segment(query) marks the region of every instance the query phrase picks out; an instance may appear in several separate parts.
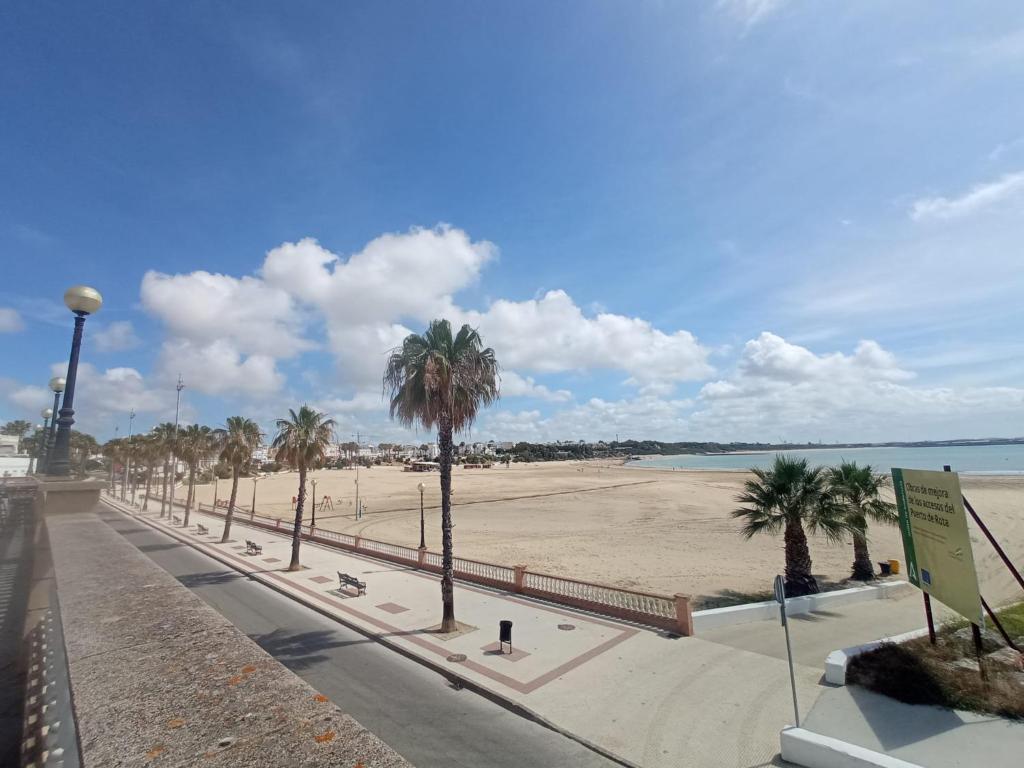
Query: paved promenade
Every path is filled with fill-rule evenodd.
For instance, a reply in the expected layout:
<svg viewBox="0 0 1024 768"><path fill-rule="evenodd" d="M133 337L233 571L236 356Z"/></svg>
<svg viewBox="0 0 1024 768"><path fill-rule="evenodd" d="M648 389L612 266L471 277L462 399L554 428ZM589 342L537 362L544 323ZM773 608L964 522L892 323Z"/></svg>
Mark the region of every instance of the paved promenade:
<svg viewBox="0 0 1024 768"><path fill-rule="evenodd" d="M467 682L629 763L647 766L699 765L732 768L775 764L779 730L793 720L783 635L776 621L750 624L691 638L672 638L663 633L458 582L455 597L457 618L466 625L461 632L447 638L431 630L440 620L440 589L435 575L306 542L302 543L302 572L286 573L291 539L235 520L230 543L220 545L221 518L194 512L189 530L158 519L156 511L135 516L258 580L410 656ZM796 673L800 703L806 712L821 693L822 659L832 649L919 625L918 602L904 599L866 603L826 617L812 615L793 624L798 645ZM497 653L498 621L513 620L513 654ZM338 570L368 583L366 596L339 587ZM264 547L261 555L246 555L246 538ZM198 535L195 523L208 527L209 535Z"/></svg>

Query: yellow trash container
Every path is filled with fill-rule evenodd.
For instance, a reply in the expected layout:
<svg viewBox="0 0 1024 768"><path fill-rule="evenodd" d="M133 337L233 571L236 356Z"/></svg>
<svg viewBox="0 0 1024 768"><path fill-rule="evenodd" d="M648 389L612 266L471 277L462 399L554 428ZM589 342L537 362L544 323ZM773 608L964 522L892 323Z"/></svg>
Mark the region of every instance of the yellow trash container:
<svg viewBox="0 0 1024 768"><path fill-rule="evenodd" d="M900 560L890 559L889 563L892 575L896 575L900 573Z"/></svg>

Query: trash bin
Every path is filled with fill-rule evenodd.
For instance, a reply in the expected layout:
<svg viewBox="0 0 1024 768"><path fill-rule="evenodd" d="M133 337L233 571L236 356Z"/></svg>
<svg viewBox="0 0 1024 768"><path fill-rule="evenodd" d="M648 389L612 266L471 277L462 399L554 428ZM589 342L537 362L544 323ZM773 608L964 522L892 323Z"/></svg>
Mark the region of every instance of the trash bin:
<svg viewBox="0 0 1024 768"><path fill-rule="evenodd" d="M504 645L508 643L509 649L509 653L512 653L512 626L513 622L510 620L500 620L499 625L499 650L504 654Z"/></svg>
<svg viewBox="0 0 1024 768"><path fill-rule="evenodd" d="M900 561L893 559L888 560L891 572L891 573L895 575L900 573Z"/></svg>
<svg viewBox="0 0 1024 768"><path fill-rule="evenodd" d="M888 561L880 561L878 564L880 568L880 576L886 576L891 575L891 563Z"/></svg>

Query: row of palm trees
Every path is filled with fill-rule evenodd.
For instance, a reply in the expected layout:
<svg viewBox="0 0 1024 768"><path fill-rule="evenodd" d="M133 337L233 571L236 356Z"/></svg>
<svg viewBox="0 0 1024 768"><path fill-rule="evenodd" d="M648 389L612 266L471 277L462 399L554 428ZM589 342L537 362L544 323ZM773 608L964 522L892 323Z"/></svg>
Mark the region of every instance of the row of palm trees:
<svg viewBox="0 0 1024 768"><path fill-rule="evenodd" d="M480 409L498 399L498 365L493 349L484 348L480 335L466 324L455 334L447 320L434 320L423 334L410 334L389 356L383 378L385 391L390 394L390 416L407 427L417 426L438 433L442 518L442 610L441 633L453 632L457 627L454 611L454 567L451 506L451 474L454 450L453 435L471 427ZM256 422L241 416L232 416L218 430L196 424L177 428L171 423L160 424L146 435L111 440L102 449L111 462L145 467L145 487L143 509L147 509L154 470L164 465L160 516L171 516L167 495L172 469L179 460L186 462L188 473L184 523L187 527L193 502L198 468L214 455L231 467L232 484L221 542L228 542L241 473L249 463L263 436ZM308 471L324 465L333 436L335 421L305 404L298 411L290 410L287 418L276 420L276 433L271 446L275 460L299 472L289 571L300 569L299 554ZM122 496L126 495L127 472L122 479Z"/></svg>
<svg viewBox="0 0 1024 768"><path fill-rule="evenodd" d="M821 534L830 542L840 542L852 538L854 553L851 577L865 582L874 578L874 570L869 552L867 533L869 521L887 524L897 524L896 506L880 497L888 481L885 475L876 474L870 465L860 466L855 462L844 462L833 468L809 467L807 460L778 455L769 469L752 468L753 479L746 481L743 492L736 499L742 506L732 512L733 516L744 520L741 532L747 539L759 534L784 535L785 555L785 584L787 597L818 593L819 586L811 571L813 567L806 533Z"/></svg>

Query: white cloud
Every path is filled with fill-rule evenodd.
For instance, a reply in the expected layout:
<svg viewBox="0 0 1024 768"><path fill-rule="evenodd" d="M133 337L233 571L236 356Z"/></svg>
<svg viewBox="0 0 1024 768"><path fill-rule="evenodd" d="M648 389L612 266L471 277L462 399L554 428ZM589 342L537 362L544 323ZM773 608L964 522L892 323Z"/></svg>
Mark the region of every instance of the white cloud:
<svg viewBox="0 0 1024 768"><path fill-rule="evenodd" d="M75 429L103 436L111 434L115 422L125 427L125 418L131 410L160 420L174 418L174 387L156 387L133 368L119 367L101 370L86 362L79 363L74 401ZM25 418L39 420L39 412L44 408L52 406L53 393L43 386L23 385L7 380L2 387L7 400L22 411ZM65 376L67 363L55 363L50 366L50 375Z"/></svg>
<svg viewBox="0 0 1024 768"><path fill-rule="evenodd" d="M20 315L15 309L6 307L0 307L0 333L13 333L18 332L24 329L24 323Z"/></svg>
<svg viewBox="0 0 1024 768"><path fill-rule="evenodd" d="M1024 171L1005 175L995 181L976 185L963 195L954 198L940 197L921 198L913 203L910 210L910 216L915 222L932 219L945 220L964 217L1012 198L1024 191Z"/></svg>
<svg viewBox="0 0 1024 768"><path fill-rule="evenodd" d="M32 418L45 407L52 407L53 392L41 386L28 385L15 387L8 392L8 399L17 406L29 412Z"/></svg>
<svg viewBox="0 0 1024 768"><path fill-rule="evenodd" d="M933 438L1005 433L1005 419L1024 417L1024 389L1001 387L976 387L958 388L909 385L915 375L899 366L894 356L872 341L862 341L852 354L834 353L819 355L770 333L764 333L747 343L733 375L704 385L690 423L698 439L732 440L795 441L815 440L858 441Z"/></svg>
<svg viewBox="0 0 1024 768"><path fill-rule="evenodd" d="M500 393L502 397L529 397L551 402L566 402L571 400L572 395L570 391L562 389L558 390L552 390L543 384L537 384L532 377L525 377L513 371L506 370L501 373Z"/></svg>
<svg viewBox="0 0 1024 768"><path fill-rule="evenodd" d="M371 412L384 410L388 405L382 394L381 389L374 391L365 391L357 392L352 398L330 398L317 401L317 408L330 414L339 413Z"/></svg>
<svg viewBox="0 0 1024 768"><path fill-rule="evenodd" d="M207 343L198 343L183 339L171 339L163 343L158 363L156 376L163 381L174 382L180 373L187 387L203 393L215 395L243 395L253 397L268 396L280 390L286 381L284 375L278 371L273 357L261 354L242 355L229 340L217 340Z"/></svg>
<svg viewBox="0 0 1024 768"><path fill-rule="evenodd" d="M598 398L546 415L537 410L488 412L481 419L479 428L475 432L486 438L540 442L560 440L589 440L640 439L685 440L689 434L689 417L692 401L684 399L667 399L651 396L641 396L636 398L609 400Z"/></svg>
<svg viewBox="0 0 1024 768"><path fill-rule="evenodd" d="M486 344L495 348L500 363L518 374L606 370L623 372L625 381L644 392L670 392L679 382L697 380L712 373L707 351L688 331L663 332L642 319L603 311L588 317L565 291L550 291L540 298L523 301L497 300L481 312L459 307L456 294L475 283L485 265L497 257L497 248L488 241L473 241L465 231L444 225L431 229L415 228L405 233L382 235L345 260L309 238L272 248L257 276L237 277L200 272L173 276L149 272L142 282L143 305L166 324L171 337L163 348L161 368L168 372L187 366L179 349L199 354L205 358L203 391L222 392L237 388L243 372L238 369L255 357L260 369L246 388L267 393L283 383L272 363L314 345L302 335L306 327L321 319L337 365L338 383L350 392L367 390L379 384L388 352L413 330L421 330L432 318L447 317L456 325L467 322L479 328ZM534 382L516 379L509 382L507 392L520 391L551 401L566 401L566 391L552 391ZM227 356L229 362L216 365L208 358L214 349Z"/></svg>
<svg viewBox="0 0 1024 768"><path fill-rule="evenodd" d="M505 300L497 300L484 312L464 312L461 317L479 329L486 343L494 348L500 363L511 368L542 373L573 371L617 370L628 374L627 383L637 386L662 385L702 379L714 372L707 360L709 353L687 330L668 334L655 328L643 319L608 313L587 318L566 292L554 289L538 299L518 302Z"/></svg>
<svg viewBox="0 0 1024 768"><path fill-rule="evenodd" d="M312 348L313 344L302 337L302 317L289 293L269 285L257 277L245 276L240 278L200 271L172 276L150 270L144 275L141 287L141 297L144 308L164 322L172 336L201 345L207 345L215 341L229 344L240 353L276 357L289 357Z"/></svg>
<svg viewBox="0 0 1024 768"><path fill-rule="evenodd" d="M763 20L786 5L789 0L718 0L717 6L749 27Z"/></svg>
<svg viewBox="0 0 1024 768"><path fill-rule="evenodd" d="M135 332L132 323L128 321L116 321L102 327L91 334L93 343L98 351L106 353L128 350L139 346L141 341Z"/></svg>

